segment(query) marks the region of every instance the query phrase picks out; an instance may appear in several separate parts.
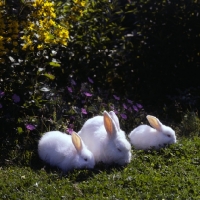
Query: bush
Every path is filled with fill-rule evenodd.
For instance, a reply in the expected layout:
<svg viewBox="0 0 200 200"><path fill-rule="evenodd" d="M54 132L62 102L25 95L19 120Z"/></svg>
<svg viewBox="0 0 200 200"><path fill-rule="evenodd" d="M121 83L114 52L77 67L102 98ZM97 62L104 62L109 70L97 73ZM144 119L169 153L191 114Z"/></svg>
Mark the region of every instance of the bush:
<svg viewBox="0 0 200 200"><path fill-rule="evenodd" d="M0 90L1 106L0 110L1 114L0 120L3 125L0 128L2 142L1 147L5 157L9 154L11 157L15 157L15 162L20 161L24 154L29 157L33 154L27 153L27 149L35 149L41 133L50 130L59 130L70 133L73 129L78 130L86 119L100 113L105 109L108 110L112 109L119 113L122 120L126 120L128 114L134 115L138 115L137 112L143 109L141 105L129 99L127 101L128 96L121 98L116 95L114 86L110 92L108 87L113 85L115 80L122 78L114 72L117 68L112 68L111 65L118 65L125 49L123 45L126 40L124 40L124 29L120 27L123 15L117 3L112 4L106 1L96 2L92 2L89 4L81 4L81 1L73 1L68 4L59 2L55 6L49 1L44 1L36 0L34 4L12 1L2 7L1 23L5 24L5 29L10 26L14 34L18 34L16 40L18 43L16 52L14 49L14 42L8 42L7 32L2 32L3 41L2 46L7 47L7 51L2 54L4 59L2 60L0 68L2 72ZM8 146L13 150L6 152ZM9 22L5 23L8 15L9 15ZM17 22L16 18L17 13L19 15ZM126 126L131 129L130 124ZM12 9L15 4L16 9ZM60 14L56 18L56 13ZM58 37L61 33L62 37ZM62 40L66 37L65 41Z"/></svg>
<svg viewBox="0 0 200 200"><path fill-rule="evenodd" d="M47 131L51 127L55 128L58 124L53 122L60 119L58 108L61 100L61 94L56 89L55 75L62 74L62 69L57 60L53 58L56 53L55 49L60 47L65 48L69 37L69 23L66 17L68 12L57 10L58 6L62 6L61 2L54 3L48 0L45 1L37 0L35 1L1 1L0 14L1 33L0 38L0 53L1 57L0 64L1 77L0 88L0 130L2 143L1 145L4 150L5 147L5 154L7 154L6 147L10 146L16 150L29 148L35 143L41 132ZM76 10L77 19L84 9L85 3L81 4L82 1L76 1L76 5L73 1L68 5L68 9L72 8ZM64 126L61 122L60 126Z"/></svg>
<svg viewBox="0 0 200 200"><path fill-rule="evenodd" d="M177 93L177 89L184 90L193 87L198 87L198 77L195 75L198 70L199 66L198 60L199 56L199 39L198 30L199 18L198 11L199 3L196 1L179 1L171 2L139 1L121 6L116 2L111 4L106 1L97 2L91 5L81 20L74 24L70 33L73 37L67 48L67 54L64 53L62 61L68 68L72 69L69 74L79 81L83 81L90 77L95 80L95 84L100 85L105 89L109 89L120 96L128 96L133 99L138 99L152 108L156 102L156 107L160 106L162 110L165 104L174 104L174 99ZM187 102L187 109L191 102ZM199 101L195 102L198 106Z"/></svg>
<svg viewBox="0 0 200 200"><path fill-rule="evenodd" d="M1 73L0 92L0 123L4 125L0 127L1 139L3 138L2 148L6 150L6 146L10 145L23 150L30 147L36 148L36 144L41 133L50 130L59 130L70 133L73 129L77 131L87 118L101 113L104 109L108 110L112 109L118 114L123 129L128 131L145 120L146 112L174 121L168 117L171 107L176 115L178 111L171 104L178 100L177 96L173 96L176 92L175 88L180 88L192 85L199 84L193 76L198 68L199 37L197 33L199 16L197 10L199 3L195 1L187 1L187 7L185 1L177 2L171 2L140 1L121 5L117 0L111 3L106 0L100 1L55 1L57 2L36 0L31 3L26 1L11 1L1 2L0 22L1 26L0 47L1 60L0 69ZM191 76L188 79L189 84L185 82L186 74ZM187 108L189 100L183 105ZM198 98L195 103L199 103Z"/></svg>

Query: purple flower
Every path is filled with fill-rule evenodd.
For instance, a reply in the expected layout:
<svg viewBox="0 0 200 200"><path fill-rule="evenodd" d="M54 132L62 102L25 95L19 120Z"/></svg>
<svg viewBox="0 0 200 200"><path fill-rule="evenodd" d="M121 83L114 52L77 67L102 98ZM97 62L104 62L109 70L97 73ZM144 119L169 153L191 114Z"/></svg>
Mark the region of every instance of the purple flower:
<svg viewBox="0 0 200 200"><path fill-rule="evenodd" d="M89 77L88 76L88 81L93 84L95 82Z"/></svg>
<svg viewBox="0 0 200 200"><path fill-rule="evenodd" d="M126 103L125 105L123 102L123 105L124 109L127 109Z"/></svg>
<svg viewBox="0 0 200 200"><path fill-rule="evenodd" d="M20 97L18 95L14 94L12 97L13 101L16 103L20 102Z"/></svg>
<svg viewBox="0 0 200 200"><path fill-rule="evenodd" d="M112 96L117 100L121 100L119 99L121 98L115 95Z"/></svg>
<svg viewBox="0 0 200 200"><path fill-rule="evenodd" d="M140 104L136 103L136 106L140 109L144 107Z"/></svg>
<svg viewBox="0 0 200 200"><path fill-rule="evenodd" d="M3 97L5 94L6 93L0 90L0 97Z"/></svg>
<svg viewBox="0 0 200 200"><path fill-rule="evenodd" d="M72 128L67 128L67 132L70 134L72 134L74 132Z"/></svg>
<svg viewBox="0 0 200 200"><path fill-rule="evenodd" d="M121 116L122 118L126 120L127 118L127 116L126 115L122 113Z"/></svg>
<svg viewBox="0 0 200 200"><path fill-rule="evenodd" d="M88 97L92 96L92 94L85 92L84 94Z"/></svg>
<svg viewBox="0 0 200 200"><path fill-rule="evenodd" d="M71 78L71 83L72 85L76 85L76 82L72 79Z"/></svg>
<svg viewBox="0 0 200 200"><path fill-rule="evenodd" d="M117 116L118 112L117 110L113 110Z"/></svg>
<svg viewBox="0 0 200 200"><path fill-rule="evenodd" d="M137 113L139 111L137 107L138 106L134 106L133 104L133 108Z"/></svg>
<svg viewBox="0 0 200 200"><path fill-rule="evenodd" d="M82 108L81 109L82 114L87 114L87 113L86 109Z"/></svg>
<svg viewBox="0 0 200 200"><path fill-rule="evenodd" d="M2 108L3 107L1 103L0 104L0 108Z"/></svg>
<svg viewBox="0 0 200 200"><path fill-rule="evenodd" d="M33 130L35 129L35 126L30 124L27 124L26 127L27 129L32 131Z"/></svg>
<svg viewBox="0 0 200 200"><path fill-rule="evenodd" d="M69 124L69 128L73 129L74 127L74 125L73 124Z"/></svg>
<svg viewBox="0 0 200 200"><path fill-rule="evenodd" d="M71 120L75 120L75 117L73 116L70 117Z"/></svg>
<svg viewBox="0 0 200 200"><path fill-rule="evenodd" d="M71 87L67 87L68 90L71 94L72 92L72 88Z"/></svg>
<svg viewBox="0 0 200 200"><path fill-rule="evenodd" d="M133 104L133 101L128 99L127 98L127 102L130 104Z"/></svg>

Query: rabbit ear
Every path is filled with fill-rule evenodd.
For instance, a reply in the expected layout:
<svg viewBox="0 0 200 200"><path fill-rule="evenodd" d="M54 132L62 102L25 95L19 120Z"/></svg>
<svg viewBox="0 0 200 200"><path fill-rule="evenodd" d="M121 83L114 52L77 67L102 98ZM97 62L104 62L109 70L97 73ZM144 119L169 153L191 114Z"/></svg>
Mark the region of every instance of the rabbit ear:
<svg viewBox="0 0 200 200"><path fill-rule="evenodd" d="M161 129L162 123L155 117L150 115L146 115L148 116L146 117L152 127L155 128L155 129L160 131Z"/></svg>
<svg viewBox="0 0 200 200"><path fill-rule="evenodd" d="M110 136L114 135L116 132L116 127L111 117L108 112L104 111L103 115L104 119L104 125L107 132Z"/></svg>
<svg viewBox="0 0 200 200"><path fill-rule="evenodd" d="M77 151L81 151L82 147L82 141L79 135L75 132L73 132L71 136L72 136L72 141Z"/></svg>
<svg viewBox="0 0 200 200"><path fill-rule="evenodd" d="M114 111L110 111L109 113L111 117L115 123L116 126L119 132L120 128L119 119L118 118Z"/></svg>

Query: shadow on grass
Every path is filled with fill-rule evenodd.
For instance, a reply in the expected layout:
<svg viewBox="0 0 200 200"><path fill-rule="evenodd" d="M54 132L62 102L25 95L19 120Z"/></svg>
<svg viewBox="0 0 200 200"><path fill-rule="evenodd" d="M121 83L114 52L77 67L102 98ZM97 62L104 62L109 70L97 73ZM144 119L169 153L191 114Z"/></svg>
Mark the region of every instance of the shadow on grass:
<svg viewBox="0 0 200 200"><path fill-rule="evenodd" d="M50 165L41 160L37 154L36 154L32 157L31 164L32 162L31 166L32 170L37 171L43 170L48 174L53 174L57 173L60 178L68 178L70 181L75 182L80 182L85 181L89 179L94 177L96 175L102 173L110 174L114 171L119 171L123 170L125 166L120 166L116 164L111 165L107 165L103 163L97 163L93 169L76 169L69 171L65 173L57 167L50 166Z"/></svg>
<svg viewBox="0 0 200 200"><path fill-rule="evenodd" d="M37 172L38 171L43 170L48 174L56 174L61 178L66 177L75 182L80 182L88 179L91 178L97 174L104 173L110 174L113 170L117 170L118 171L123 170L124 166L115 165L106 165L102 163L98 163L93 169L77 169L70 171L66 173L63 173L59 168L50 166L50 165L44 162L39 158L37 150L37 144L38 138L31 139L30 137L25 138L24 136L21 140L21 142L18 138L18 141L8 137L9 138L1 138L0 155L0 166L5 167L13 166L26 167L30 167L33 171Z"/></svg>
<svg viewBox="0 0 200 200"><path fill-rule="evenodd" d="M0 165L7 167L15 165L21 167L28 167L37 173L42 170L46 173L50 175L54 175L58 178L63 179L61 178L66 178L73 182L82 182L92 178L97 175L103 173L108 175L118 171L123 171L126 166L112 165L107 165L102 163L98 163L93 169L77 169L64 173L59 169L57 167L53 167L47 164L40 159L37 152L37 144L36 140L26 144L19 147L13 143L6 143L2 145L0 151L1 151L0 158ZM153 169L156 169L160 167L160 161L166 165L170 165L173 159L183 157L188 158L191 153L188 148L193 144L191 141L186 143L185 141L189 140L187 138L179 141L177 143L163 148L157 151L153 149L148 151L138 150L132 149L132 153L133 157L132 162L136 159L140 162L148 164L154 163ZM199 139L192 145L196 147L200 145ZM155 157L158 157L157 162L155 162ZM199 160L195 161L195 162L199 163Z"/></svg>

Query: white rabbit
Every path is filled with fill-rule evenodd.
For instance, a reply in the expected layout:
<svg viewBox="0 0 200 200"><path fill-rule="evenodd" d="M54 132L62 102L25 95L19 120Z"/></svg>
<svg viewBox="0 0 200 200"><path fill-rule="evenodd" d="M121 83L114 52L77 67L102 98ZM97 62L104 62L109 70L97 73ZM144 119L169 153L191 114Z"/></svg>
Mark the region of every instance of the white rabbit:
<svg viewBox="0 0 200 200"><path fill-rule="evenodd" d="M78 133L81 137L84 142L87 146L89 150L93 153L95 160L95 162L102 162L108 164L116 163L120 165L123 165L129 163L131 159L131 146L127 139L126 138L125 133L120 128L118 117L116 115L113 111L109 112L104 111L103 116L97 116L90 119L86 121L82 128Z"/></svg>
<svg viewBox="0 0 200 200"><path fill-rule="evenodd" d="M44 134L39 141L38 148L38 153L41 159L48 163L52 166L56 166L66 172L66 171L71 170L77 168L93 168L95 164L94 156L93 155L87 148L77 133L73 132L72 135L68 135L64 133L57 131L51 131Z"/></svg>
<svg viewBox="0 0 200 200"><path fill-rule="evenodd" d="M135 128L129 135L130 141L131 139L131 143L135 148L136 149L140 149L144 150L152 148L158 149L166 145L167 144L171 144L176 143L176 140L175 131L171 128L162 124L157 118L153 116L147 115L147 119L152 127L151 127L147 125L141 125Z"/></svg>

